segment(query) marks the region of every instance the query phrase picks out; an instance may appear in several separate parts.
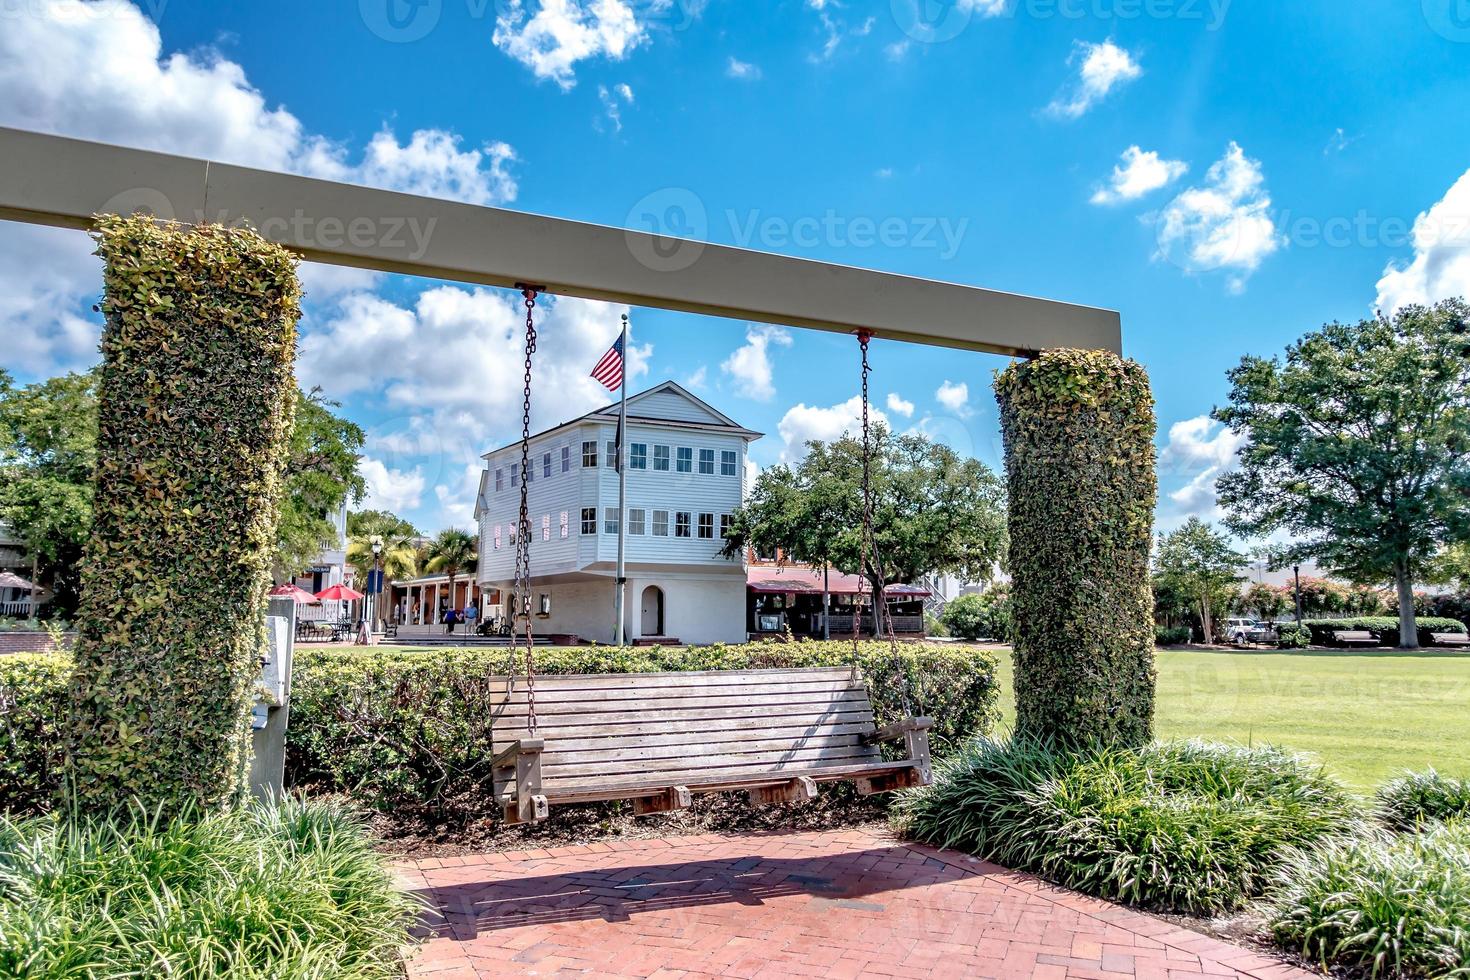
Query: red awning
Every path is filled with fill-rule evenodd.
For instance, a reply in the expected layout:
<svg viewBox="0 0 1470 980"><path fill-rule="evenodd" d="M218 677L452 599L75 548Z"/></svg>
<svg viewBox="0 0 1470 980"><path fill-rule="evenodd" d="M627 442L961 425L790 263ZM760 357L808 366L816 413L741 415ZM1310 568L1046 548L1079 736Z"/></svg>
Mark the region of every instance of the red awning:
<svg viewBox="0 0 1470 980"><path fill-rule="evenodd" d="M759 593L807 593L820 594L823 590L823 572L802 566L754 567L748 569L747 581L748 590ZM857 576L833 572L828 577L829 593L839 595L867 594L870 586ZM905 584L888 585L884 593L891 598L927 598L931 593L924 588Z"/></svg>

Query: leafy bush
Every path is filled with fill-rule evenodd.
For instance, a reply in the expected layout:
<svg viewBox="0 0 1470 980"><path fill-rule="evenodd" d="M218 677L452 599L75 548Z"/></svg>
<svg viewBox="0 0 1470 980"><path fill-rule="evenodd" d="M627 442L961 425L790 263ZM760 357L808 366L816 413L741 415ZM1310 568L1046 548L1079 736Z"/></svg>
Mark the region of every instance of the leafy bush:
<svg viewBox="0 0 1470 980"><path fill-rule="evenodd" d="M1366 631L1373 633L1382 646L1398 646L1400 625L1397 617L1379 616L1360 616L1343 619L1309 619L1303 621L1303 625L1310 630L1313 643L1320 645L1332 645L1332 631L1339 630ZM1458 620L1438 617L1418 617L1416 621L1420 645L1428 645L1431 639L1429 634L1434 632L1449 633L1466 633L1466 625Z"/></svg>
<svg viewBox="0 0 1470 980"><path fill-rule="evenodd" d="M1011 626L1010 590L1003 586L996 586L982 593L962 595L946 603L941 618L950 635L971 641L982 639L1005 641L1009 639Z"/></svg>
<svg viewBox="0 0 1470 980"><path fill-rule="evenodd" d="M1305 649L1310 646L1312 638L1311 631L1304 625L1286 624L1278 627L1277 632L1277 645L1279 649Z"/></svg>
<svg viewBox="0 0 1470 980"><path fill-rule="evenodd" d="M1442 821L1461 817L1470 818L1470 779L1448 777L1430 769L1423 772L1408 772L1384 784L1376 794L1381 816L1389 825L1402 830L1413 830L1421 824L1432 821Z"/></svg>
<svg viewBox="0 0 1470 980"><path fill-rule="evenodd" d="M1013 364L996 377L1008 481L1009 539L1018 732L1034 737L1143 744L1152 738L1155 690L1150 563L1154 510L1157 494L1154 402L1144 367L1108 351L1056 349Z"/></svg>
<svg viewBox="0 0 1470 980"><path fill-rule="evenodd" d="M62 653L0 655L0 813L30 813L47 809L59 791L64 753L64 731L68 702L68 683L73 668L70 655Z"/></svg>
<svg viewBox="0 0 1470 980"><path fill-rule="evenodd" d="M501 690L510 662L506 651L476 650L415 654L392 651L333 652L297 650L288 741L288 776L296 783L350 791L371 805L425 804L449 808L464 798L487 810L491 738L490 697ZM942 755L975 733L989 731L997 719L996 659L986 651L901 643L896 660L887 642L863 642L856 657L850 642L831 641L678 648L538 648L535 667L540 674L615 673L858 665L866 678L879 726L897 721L913 710L936 719L930 734L935 754Z"/></svg>
<svg viewBox="0 0 1470 980"><path fill-rule="evenodd" d="M98 219L98 253L104 259L103 331L98 386L98 430L94 521L83 565L70 720L69 788L84 807L107 811L135 797L170 809L223 803L240 792L249 746L248 716L257 674L269 573L296 395L293 371L299 295L293 254L244 228L162 225L146 216Z"/></svg>
<svg viewBox="0 0 1470 980"><path fill-rule="evenodd" d="M935 785L903 795L895 807L900 831L931 844L958 848L1099 897L1161 910L1206 915L1232 910L1262 892L1284 846L1307 844L1349 828L1358 813L1349 793L1315 767L1286 752L1267 747L1245 748L1195 742L1164 743L1138 748L1058 748L1037 741L980 739L937 767Z"/></svg>
<svg viewBox="0 0 1470 980"><path fill-rule="evenodd" d="M367 980L402 977L400 949L408 940L416 903L398 891L356 818L339 807L291 801L277 806L254 804L193 820L186 816L170 821L134 813L115 822L68 823L54 815L15 822L0 818L0 976L29 978L165 976L185 980L328 977Z"/></svg>
<svg viewBox="0 0 1470 980"><path fill-rule="evenodd" d="M1190 643L1192 639L1192 631L1188 626L1166 627L1154 627L1155 642L1156 646L1171 646L1184 645Z"/></svg>
<svg viewBox="0 0 1470 980"><path fill-rule="evenodd" d="M1277 871L1266 913L1268 924L1277 941L1324 965L1371 972L1372 976L1465 977L1470 971L1470 825L1457 821L1402 835L1371 833L1357 839L1331 840L1314 849L1295 849Z"/></svg>

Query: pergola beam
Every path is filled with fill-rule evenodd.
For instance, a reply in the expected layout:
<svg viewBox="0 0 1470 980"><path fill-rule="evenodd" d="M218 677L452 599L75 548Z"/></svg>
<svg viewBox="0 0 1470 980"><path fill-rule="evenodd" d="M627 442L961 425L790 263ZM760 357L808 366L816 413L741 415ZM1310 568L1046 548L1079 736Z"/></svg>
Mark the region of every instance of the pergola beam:
<svg viewBox="0 0 1470 980"><path fill-rule="evenodd" d="M869 331L881 338L1020 356L1056 346L1121 351L1121 322L1116 312L960 285L346 184L0 127L0 218L78 229L90 228L95 213L144 211L190 223L248 221L264 235L312 261L497 287L533 283L555 294L836 332Z"/></svg>

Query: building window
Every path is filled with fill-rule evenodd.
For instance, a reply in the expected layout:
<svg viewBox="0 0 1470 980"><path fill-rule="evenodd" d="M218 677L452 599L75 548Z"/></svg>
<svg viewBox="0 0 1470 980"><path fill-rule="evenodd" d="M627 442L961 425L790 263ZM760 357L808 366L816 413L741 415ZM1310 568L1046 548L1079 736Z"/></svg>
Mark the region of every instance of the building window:
<svg viewBox="0 0 1470 980"><path fill-rule="evenodd" d="M722 451L721 458L721 476L736 476L738 472L738 457L736 451Z"/></svg>
<svg viewBox="0 0 1470 980"><path fill-rule="evenodd" d="M495 472L495 487L496 491L504 491L504 470L498 467Z"/></svg>
<svg viewBox="0 0 1470 980"><path fill-rule="evenodd" d="M675 537L689 538L691 535L691 514L688 512L676 512Z"/></svg>
<svg viewBox="0 0 1470 980"><path fill-rule="evenodd" d="M610 507L604 509L604 533L611 535L615 535L619 533L619 528L620 520L618 508Z"/></svg>
<svg viewBox="0 0 1470 980"><path fill-rule="evenodd" d="M552 476L552 455L549 451L543 454L543 477L548 478Z"/></svg>
<svg viewBox="0 0 1470 980"><path fill-rule="evenodd" d="M493 544L494 549L499 550L502 546L502 525L498 524L494 527Z"/></svg>
<svg viewBox="0 0 1470 980"><path fill-rule="evenodd" d="M583 508L581 512L581 533L585 535L595 535L597 532L597 520L595 508Z"/></svg>
<svg viewBox="0 0 1470 980"><path fill-rule="evenodd" d="M662 471L667 472L670 468L670 447L662 445L654 445L653 468L656 471Z"/></svg>
<svg viewBox="0 0 1470 980"><path fill-rule="evenodd" d="M561 449L561 471L564 473L569 472L571 467L571 457L570 446L563 446Z"/></svg>
<svg viewBox="0 0 1470 980"><path fill-rule="evenodd" d="M540 593L538 600L538 615L541 617L549 617L551 613L551 597L549 593Z"/></svg>
<svg viewBox="0 0 1470 980"><path fill-rule="evenodd" d="M551 541L551 519L549 514L544 514L542 522L542 533L543 541Z"/></svg>
<svg viewBox="0 0 1470 980"><path fill-rule="evenodd" d="M616 441L607 441L605 444L605 466L608 468L616 468L618 464L618 447Z"/></svg>
<svg viewBox="0 0 1470 980"><path fill-rule="evenodd" d="M596 441L584 441L582 444L582 466L585 468L595 468L598 464L598 460L597 445Z"/></svg>
<svg viewBox="0 0 1470 980"><path fill-rule="evenodd" d="M629 465L631 469L647 470L647 445L639 443L632 443L630 447Z"/></svg>
<svg viewBox="0 0 1470 980"><path fill-rule="evenodd" d="M702 539L713 539L714 535L714 515L710 513L700 513L698 521L698 536Z"/></svg>
<svg viewBox="0 0 1470 980"><path fill-rule="evenodd" d="M517 525L512 524L507 526L507 535L509 545L515 545L517 538Z"/></svg>
<svg viewBox="0 0 1470 980"><path fill-rule="evenodd" d="M693 452L691 448L685 447L678 447L676 457L676 466L677 472L684 473L688 473L692 472L692 464Z"/></svg>
<svg viewBox="0 0 1470 980"><path fill-rule="evenodd" d="M519 486L519 464L512 464L510 468L510 484L512 488Z"/></svg>
<svg viewBox="0 0 1470 980"><path fill-rule="evenodd" d="M728 538L732 527L732 515L728 514L720 514L720 536L722 540Z"/></svg>
<svg viewBox="0 0 1470 980"><path fill-rule="evenodd" d="M669 512L665 510L653 510L652 527L652 534L655 536L668 536L669 532Z"/></svg>
<svg viewBox="0 0 1470 980"><path fill-rule="evenodd" d="M715 451L712 449L701 449L699 452L699 467L698 472L703 475L713 475L715 471Z"/></svg>
<svg viewBox="0 0 1470 980"><path fill-rule="evenodd" d="M628 535L645 535L645 510L640 508L631 508L628 513Z"/></svg>
<svg viewBox="0 0 1470 980"><path fill-rule="evenodd" d="M567 511L562 511L560 514L560 537L565 540L569 535L569 515Z"/></svg>

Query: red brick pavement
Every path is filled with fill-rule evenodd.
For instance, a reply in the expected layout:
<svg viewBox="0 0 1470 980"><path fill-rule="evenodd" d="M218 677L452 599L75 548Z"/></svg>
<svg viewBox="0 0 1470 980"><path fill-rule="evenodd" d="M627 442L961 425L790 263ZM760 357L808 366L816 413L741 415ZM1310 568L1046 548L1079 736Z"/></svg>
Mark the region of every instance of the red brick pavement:
<svg viewBox="0 0 1470 980"><path fill-rule="evenodd" d="M428 940L414 955L411 974L423 980L476 980L493 977L672 978L929 978L974 977L1097 980L1204 980L1209 977L1275 980L1313 976L1266 956L952 852L892 841L866 830L778 833L621 842L420 861L400 868L400 873L434 908L427 921Z"/></svg>

